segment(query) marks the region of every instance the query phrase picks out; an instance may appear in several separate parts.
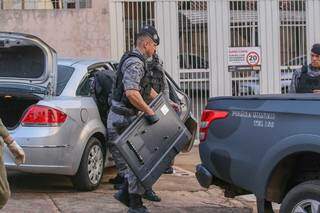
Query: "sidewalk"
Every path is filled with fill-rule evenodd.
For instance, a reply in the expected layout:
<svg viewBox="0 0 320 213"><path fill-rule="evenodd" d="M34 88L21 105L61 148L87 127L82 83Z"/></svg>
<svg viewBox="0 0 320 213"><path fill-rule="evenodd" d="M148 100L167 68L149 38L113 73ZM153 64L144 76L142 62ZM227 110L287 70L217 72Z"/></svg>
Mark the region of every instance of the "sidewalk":
<svg viewBox="0 0 320 213"><path fill-rule="evenodd" d="M107 181L114 176L114 168L106 170L101 186L96 190L92 192L79 192L74 190L69 179L62 176L48 175L10 174L9 179L13 193L11 198L5 207L2 212L14 213L17 212L40 212L87 212L125 212L128 210L113 198L114 191L112 186ZM176 172L172 175L163 175L153 188L162 197L162 202L156 203L146 201L145 203L151 212L193 212L197 213L216 212L223 212L227 213L231 212L248 213L253 211L245 203L236 199L228 199L223 196L223 192L219 189L215 187L206 190L199 185L194 175L195 165L200 162L198 153L196 146L190 153L184 154L180 154L175 161L175 168Z"/></svg>

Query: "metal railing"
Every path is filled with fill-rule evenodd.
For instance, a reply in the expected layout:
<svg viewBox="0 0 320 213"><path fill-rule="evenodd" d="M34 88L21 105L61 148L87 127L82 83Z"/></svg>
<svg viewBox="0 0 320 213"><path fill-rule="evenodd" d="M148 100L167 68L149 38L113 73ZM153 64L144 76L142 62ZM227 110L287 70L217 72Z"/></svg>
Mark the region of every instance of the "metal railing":
<svg viewBox="0 0 320 213"><path fill-rule="evenodd" d="M258 22L259 18L258 13L258 0L229 0L230 16L230 47L255 47L259 46L259 35ZM231 76L232 96L255 95L260 94L260 71L253 71L250 69L247 70L231 72Z"/></svg>
<svg viewBox="0 0 320 213"><path fill-rule="evenodd" d="M134 46L134 40L137 33L138 33L142 26L147 24L150 25L154 26L155 25L155 21L154 2L152 1L123 1L122 3L123 17L122 17L124 22L125 44L125 50L127 51L131 50Z"/></svg>
<svg viewBox="0 0 320 213"><path fill-rule="evenodd" d="M74 9L91 8L92 6L92 0L0 0L0 8L1 10L20 9L24 10L31 9Z"/></svg>
<svg viewBox="0 0 320 213"><path fill-rule="evenodd" d="M280 69L281 75L281 93L288 93L293 71L300 68L303 65L307 63L307 53L306 18L306 0L279 0L280 22L280 57L281 65Z"/></svg>
<svg viewBox="0 0 320 213"><path fill-rule="evenodd" d="M210 80L208 49L208 1L177 1L178 15L179 43L178 61L180 86L191 99L192 101L192 111L198 119L200 119L201 113L205 106L209 97L209 78Z"/></svg>
<svg viewBox="0 0 320 213"><path fill-rule="evenodd" d="M126 51L131 50L134 46L134 42L135 36L143 25L147 24L157 26L156 13L161 11L156 11L156 7L160 8L166 4L174 2L176 9L171 16L177 16L177 23L169 23L176 27L175 30L179 33L177 43L177 50L173 48L171 53L166 52L165 54L170 54L171 57L176 57L178 60L177 69L178 67L178 79L181 87L192 100L192 110L196 117L200 118L202 109L204 108L209 96L209 69L208 46L208 29L207 25L208 21L207 1L202 0L200 1L179 0L169 1L153 1L147 0L143 1L139 0L135 1L129 0L116 0L115 4L121 4L122 12L122 19L124 27L124 50ZM167 40L160 38L162 47Z"/></svg>

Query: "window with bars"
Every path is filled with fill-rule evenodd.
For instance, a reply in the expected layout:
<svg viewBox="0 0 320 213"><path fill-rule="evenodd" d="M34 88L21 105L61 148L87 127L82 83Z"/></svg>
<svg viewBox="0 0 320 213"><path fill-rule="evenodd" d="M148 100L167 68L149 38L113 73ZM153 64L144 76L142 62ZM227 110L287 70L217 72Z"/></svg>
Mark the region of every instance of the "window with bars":
<svg viewBox="0 0 320 213"><path fill-rule="evenodd" d="M17 9L23 9L21 10L28 9L74 9L91 8L92 6L92 0L0 0L0 9L4 10Z"/></svg>
<svg viewBox="0 0 320 213"><path fill-rule="evenodd" d="M279 0L280 24L280 43L281 83L281 89L282 93L288 93L289 87L291 82L292 74L294 70L300 68L302 65L307 64L307 51L306 44L307 46L306 23L306 0Z"/></svg>
<svg viewBox="0 0 320 213"><path fill-rule="evenodd" d="M179 61L180 69L209 69L208 54L208 20L207 1L179 1L178 4L179 31Z"/></svg>
<svg viewBox="0 0 320 213"><path fill-rule="evenodd" d="M258 0L229 0L230 18L230 26L229 24L230 32L230 47L259 47L258 10ZM239 71L235 71L231 73L232 85L232 96L252 95L256 95L260 93L260 75L259 71L252 71L252 68L247 70Z"/></svg>
<svg viewBox="0 0 320 213"><path fill-rule="evenodd" d="M193 1L186 1L177 1L178 15L179 44L178 55L178 59L180 86L191 99L191 109L196 118L200 119L201 113L207 102L209 95L209 85L210 71L209 67L208 30L208 1L203 1L199 0Z"/></svg>
<svg viewBox="0 0 320 213"><path fill-rule="evenodd" d="M134 46L135 39L136 35L144 25L150 25L155 26L155 23L154 18L155 20L154 2L152 1L125 1L122 5L123 14L124 18L125 34L125 50L127 51L131 50Z"/></svg>

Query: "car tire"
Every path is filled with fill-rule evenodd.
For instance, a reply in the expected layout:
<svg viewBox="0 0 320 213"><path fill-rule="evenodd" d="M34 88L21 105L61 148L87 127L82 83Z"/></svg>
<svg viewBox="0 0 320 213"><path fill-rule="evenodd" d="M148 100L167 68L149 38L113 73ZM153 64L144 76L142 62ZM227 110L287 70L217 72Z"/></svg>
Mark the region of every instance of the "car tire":
<svg viewBox="0 0 320 213"><path fill-rule="evenodd" d="M319 209L320 207L320 181L316 180L312 181L308 181L300 184L291 189L287 194L284 199L281 205L280 212L281 213L285 213L306 212L311 212L313 213L315 211L310 211L310 207L315 206Z"/></svg>
<svg viewBox="0 0 320 213"><path fill-rule="evenodd" d="M104 158L102 145L100 140L94 137L91 137L88 142L83 153L81 160L80 165L77 172L75 176L71 179L74 186L77 190L84 191L90 191L96 189L99 185L101 181L103 175L104 165Z"/></svg>

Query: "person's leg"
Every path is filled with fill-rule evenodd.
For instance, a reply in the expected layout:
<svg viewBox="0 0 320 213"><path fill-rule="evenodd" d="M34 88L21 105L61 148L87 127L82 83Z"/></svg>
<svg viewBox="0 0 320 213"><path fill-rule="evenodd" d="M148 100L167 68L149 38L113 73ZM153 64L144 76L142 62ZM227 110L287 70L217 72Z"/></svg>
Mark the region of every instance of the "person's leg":
<svg viewBox="0 0 320 213"><path fill-rule="evenodd" d="M170 166L164 171L164 174L173 174L174 172L173 166L174 164L174 158L171 162Z"/></svg>
<svg viewBox="0 0 320 213"><path fill-rule="evenodd" d="M148 212L147 208L143 206L142 199L142 195L145 191L143 187L137 178L133 173L129 167L125 164L127 168L125 171L125 183L121 188L114 196L115 200L116 199L125 205L129 207L129 211L127 212L134 213L146 213ZM135 116L129 118L121 116L116 114L111 111L108 117L108 134L112 133L109 137L110 139L115 140L119 137L120 134L114 126L113 123L118 123L124 122L129 123L134 120ZM115 158L119 159L124 160L119 152L116 148L115 151L116 156L121 156L121 158ZM121 163L118 161L119 168L119 172L124 172L121 168L123 168Z"/></svg>
<svg viewBox="0 0 320 213"><path fill-rule="evenodd" d="M116 114L111 111L108 116L107 128L108 136L108 147L116 166L117 170L117 175L118 179L115 184L121 184L120 182L122 182L123 184L125 174L127 169L127 165L125 161L117 148L112 142L113 141L115 141L119 136L115 128L112 124L116 121L120 121L123 120L122 116L120 116Z"/></svg>
<svg viewBox="0 0 320 213"><path fill-rule="evenodd" d="M2 209L5 205L7 202L9 198L11 193L10 192L9 184L7 180L7 175L6 170L4 165L3 156L3 142L1 142L0 147L0 209Z"/></svg>
<svg viewBox="0 0 320 213"><path fill-rule="evenodd" d="M114 198L121 202L122 203L127 206L129 206L129 199L128 184L126 180L125 175L127 172L127 165L116 146L112 143L109 143L109 149L116 166L118 172L117 177L119 176L119 180L120 180L118 183L114 183L114 188L120 191L114 194ZM109 128L108 131L109 136L109 140L116 140L118 136L114 129Z"/></svg>
<svg viewBox="0 0 320 213"><path fill-rule="evenodd" d="M129 208L128 213L145 213L149 212L147 208L143 205L142 198L142 196L145 192L145 190L138 179L129 167L127 171L126 177L128 181L129 202Z"/></svg>
<svg viewBox="0 0 320 213"><path fill-rule="evenodd" d="M143 198L150 201L156 202L160 202L161 200L161 199L152 188L148 188L150 189L146 189L144 195L143 193Z"/></svg>
<svg viewBox="0 0 320 213"><path fill-rule="evenodd" d="M127 170L127 165L125 161L121 155L119 151L114 144L110 144L109 147L110 152L115 163L117 171L117 176L109 181L110 183L114 184L114 188L118 190L119 189L121 188L122 184L124 184L125 178L124 179L126 168Z"/></svg>

